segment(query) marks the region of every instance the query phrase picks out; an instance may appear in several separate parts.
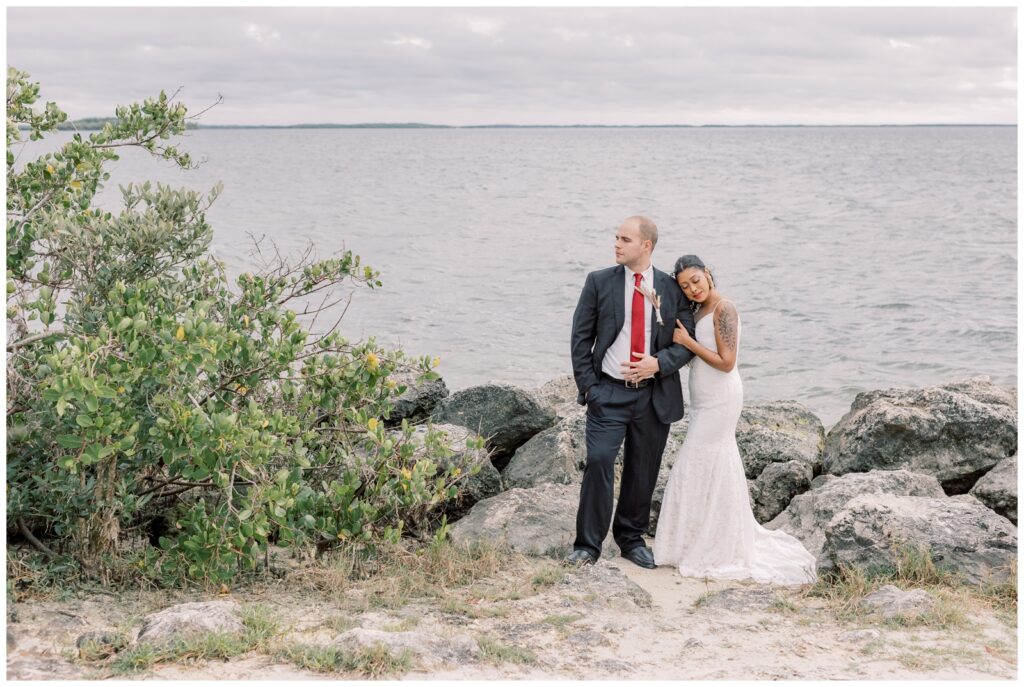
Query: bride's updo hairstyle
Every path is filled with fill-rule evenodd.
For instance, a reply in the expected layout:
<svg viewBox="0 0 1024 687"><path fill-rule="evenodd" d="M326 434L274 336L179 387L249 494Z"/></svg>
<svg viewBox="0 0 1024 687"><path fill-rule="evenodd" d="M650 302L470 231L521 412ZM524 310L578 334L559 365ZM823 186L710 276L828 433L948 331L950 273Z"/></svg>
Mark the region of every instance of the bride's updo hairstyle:
<svg viewBox="0 0 1024 687"><path fill-rule="evenodd" d="M707 270L708 275L711 287L714 288L715 281L711 272L699 257L691 254L682 256L677 259L674 268L673 277L678 283L678 276L688 268L695 267L701 270ZM696 313L701 304L690 301L687 297L687 301L691 309Z"/></svg>

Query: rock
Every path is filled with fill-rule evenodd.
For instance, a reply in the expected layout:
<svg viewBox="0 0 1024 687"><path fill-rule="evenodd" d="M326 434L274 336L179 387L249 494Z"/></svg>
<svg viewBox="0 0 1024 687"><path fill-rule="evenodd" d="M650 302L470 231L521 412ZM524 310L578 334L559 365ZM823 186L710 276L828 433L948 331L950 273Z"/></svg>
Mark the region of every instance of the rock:
<svg viewBox="0 0 1024 687"><path fill-rule="evenodd" d="M570 374L549 381L537 389L535 393L539 401L554 413L559 422L578 413L585 412L585 406L577 403L578 390L574 379Z"/></svg>
<svg viewBox="0 0 1024 687"><path fill-rule="evenodd" d="M393 408L389 417L385 421L386 426L400 426L403 420L407 420L412 425L426 420L437 406L450 394L442 378L419 381L419 373L411 370L401 370L390 375L390 379L407 389L393 400Z"/></svg>
<svg viewBox="0 0 1024 687"><path fill-rule="evenodd" d="M923 589L904 591L893 585L885 585L862 599L861 605L883 615L886 619L901 616L916 616L932 609L935 604L935 599Z"/></svg>
<svg viewBox="0 0 1024 687"><path fill-rule="evenodd" d="M446 470L452 465L465 465L464 471L468 474L468 469L479 465L480 470L474 475L469 475L458 484L459 492L455 499L446 502L443 508L451 520L461 517L476 503L501 492L503 488L501 476L491 462L485 449L469 449L466 442L477 437L471 431L462 426L451 424L434 424L432 429L443 433L445 445L454 453L447 459L439 462L438 466L439 470ZM413 437L422 445L429 428L421 425L413 428ZM417 460L425 454L421 447L413 456Z"/></svg>
<svg viewBox="0 0 1024 687"><path fill-rule="evenodd" d="M844 642L854 642L869 641L881 638L881 632L874 629L862 629L860 630L853 630L839 635L838 640Z"/></svg>
<svg viewBox="0 0 1024 687"><path fill-rule="evenodd" d="M704 645L700 639L693 637L689 637L684 644L684 648L702 648Z"/></svg>
<svg viewBox="0 0 1024 687"><path fill-rule="evenodd" d="M765 525L768 529L780 529L798 538L811 553L819 558L825 542L824 530L835 514L843 509L850 500L859 495L885 493L912 496L943 497L944 493L938 481L933 476L916 474L905 470L874 470L867 473L853 473L841 476L823 475L813 480L809 491L796 496L782 513Z"/></svg>
<svg viewBox="0 0 1024 687"><path fill-rule="evenodd" d="M87 660L95 660L112 655L128 645L128 640L125 636L112 632L88 632L79 636L76 641L76 647L79 651L79 656Z"/></svg>
<svg viewBox="0 0 1024 687"><path fill-rule="evenodd" d="M812 466L804 461L794 460L784 463L770 462L755 480L748 482L753 512L757 521L763 523L773 519L787 507L796 495L806 492L810 487L812 475Z"/></svg>
<svg viewBox="0 0 1024 687"><path fill-rule="evenodd" d="M825 543L819 562L819 570L838 569L841 565L875 569L893 569L896 565L901 547L913 546L928 550L936 567L960 575L969 585L1006 580L1011 565L1016 561L1017 529L1012 523L982 505L955 499L906 496L887 494L867 494L853 498L825 527Z"/></svg>
<svg viewBox="0 0 1024 687"><path fill-rule="evenodd" d="M354 628L340 634L334 638L332 644L343 649L356 650L381 645L394 655L399 655L405 651L418 658L446 662L465 663L480 653L479 646L475 640L465 635L458 635L448 638L424 632L391 632L361 628Z"/></svg>
<svg viewBox="0 0 1024 687"><path fill-rule="evenodd" d="M582 630L569 635L565 640L570 644L587 648L599 646L606 646L611 644L608 639L599 633L592 630Z"/></svg>
<svg viewBox="0 0 1024 687"><path fill-rule="evenodd" d="M162 643L183 636L210 633L223 633L244 634L245 628L241 619L241 607L237 602L226 601L193 602L176 605L145 617L137 639L137 643Z"/></svg>
<svg viewBox="0 0 1024 687"><path fill-rule="evenodd" d="M10 628L7 628L6 644L8 651L9 651L17 647L17 641L13 633Z"/></svg>
<svg viewBox="0 0 1024 687"><path fill-rule="evenodd" d="M585 437L586 413L581 409L552 427L537 434L517 450L502 474L505 485L509 488L530 488L544 483L565 484L580 484L586 460L586 442Z"/></svg>
<svg viewBox="0 0 1024 687"><path fill-rule="evenodd" d="M480 541L496 544L503 544L518 552L531 555L546 555L560 558L569 553L576 534L575 527L580 485L542 484L530 489L514 488L478 503L460 520L452 525L450 535L453 541L465 545ZM604 544L602 557L614 557L619 553L609 534Z"/></svg>
<svg viewBox="0 0 1024 687"><path fill-rule="evenodd" d="M434 422L456 424L467 428L487 438L492 461L499 470L503 469L517 449L538 433L552 426L556 418L554 412L540 403L531 392L508 385L496 385L492 384L469 388L455 393L443 402L432 414Z"/></svg>
<svg viewBox="0 0 1024 687"><path fill-rule="evenodd" d="M1017 407L1016 390L996 386L983 377L968 381L921 389L894 389L866 392L857 396L850 410L829 433L826 439L823 462L824 471L836 475L880 469L906 468L912 471L934 475L949 495L967 493L978 479L1000 461L1017 452Z"/></svg>
<svg viewBox="0 0 1024 687"><path fill-rule="evenodd" d="M769 464L798 461L809 466L812 476L820 473L825 435L824 428L819 418L803 405L792 401L779 401L770 403L746 406L742 412L736 428L737 441L747 478L756 479Z"/></svg>
<svg viewBox="0 0 1024 687"><path fill-rule="evenodd" d="M979 479L969 493L974 496L986 506L1007 518L1016 525L1017 521L1017 457L1015 453L1012 457L1002 460L991 470Z"/></svg>
<svg viewBox="0 0 1024 687"><path fill-rule="evenodd" d="M747 587L743 588L730 588L709 594L701 599L698 607L702 609L710 609L736 611L747 611L768 608L779 600L770 587Z"/></svg>
<svg viewBox="0 0 1024 687"><path fill-rule="evenodd" d="M579 597L592 598L600 605L613 607L628 611L634 611L638 609L652 609L653 601L651 594L631 580L619 568L609 564L604 556L595 564L570 570L556 588L561 594L570 593Z"/></svg>

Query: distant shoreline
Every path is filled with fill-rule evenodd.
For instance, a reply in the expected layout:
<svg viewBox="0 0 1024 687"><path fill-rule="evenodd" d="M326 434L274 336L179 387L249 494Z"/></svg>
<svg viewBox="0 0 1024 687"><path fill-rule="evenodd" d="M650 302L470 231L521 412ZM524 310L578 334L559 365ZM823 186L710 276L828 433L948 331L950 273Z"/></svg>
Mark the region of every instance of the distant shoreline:
<svg viewBox="0 0 1024 687"><path fill-rule="evenodd" d="M588 124L557 125L553 124L523 125L506 124L454 125L419 123L369 123L347 124L320 123L316 124L264 125L229 124L219 125L189 125L188 130L270 129L663 129L667 128L712 129L724 128L735 129L760 128L991 128L1016 128L1016 124L839 124L830 125L808 124L761 124L739 125L713 124L693 125L681 124L625 125ZM73 130L84 131L101 129L107 121L116 121L112 118L88 118L58 125L58 130Z"/></svg>

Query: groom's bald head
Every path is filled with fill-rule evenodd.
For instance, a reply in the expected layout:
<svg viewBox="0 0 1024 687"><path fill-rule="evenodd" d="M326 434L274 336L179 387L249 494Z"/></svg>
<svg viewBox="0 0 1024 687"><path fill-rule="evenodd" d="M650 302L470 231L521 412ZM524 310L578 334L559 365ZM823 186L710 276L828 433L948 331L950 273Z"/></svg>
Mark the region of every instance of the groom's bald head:
<svg viewBox="0 0 1024 687"><path fill-rule="evenodd" d="M637 215L627 218L622 225L629 225L634 227L638 230L641 240L650 240L652 252L658 240L658 229L655 223L650 219L644 216Z"/></svg>

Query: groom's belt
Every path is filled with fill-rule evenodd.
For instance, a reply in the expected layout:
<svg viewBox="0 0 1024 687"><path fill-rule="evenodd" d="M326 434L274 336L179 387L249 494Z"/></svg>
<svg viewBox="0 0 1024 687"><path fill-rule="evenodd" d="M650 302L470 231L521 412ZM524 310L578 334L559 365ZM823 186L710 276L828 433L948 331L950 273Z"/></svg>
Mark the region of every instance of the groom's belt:
<svg viewBox="0 0 1024 687"><path fill-rule="evenodd" d="M631 389L637 389L644 388L653 384L654 380L652 379L647 379L637 382L630 382L626 380L616 378L602 371L601 378L623 387Z"/></svg>

